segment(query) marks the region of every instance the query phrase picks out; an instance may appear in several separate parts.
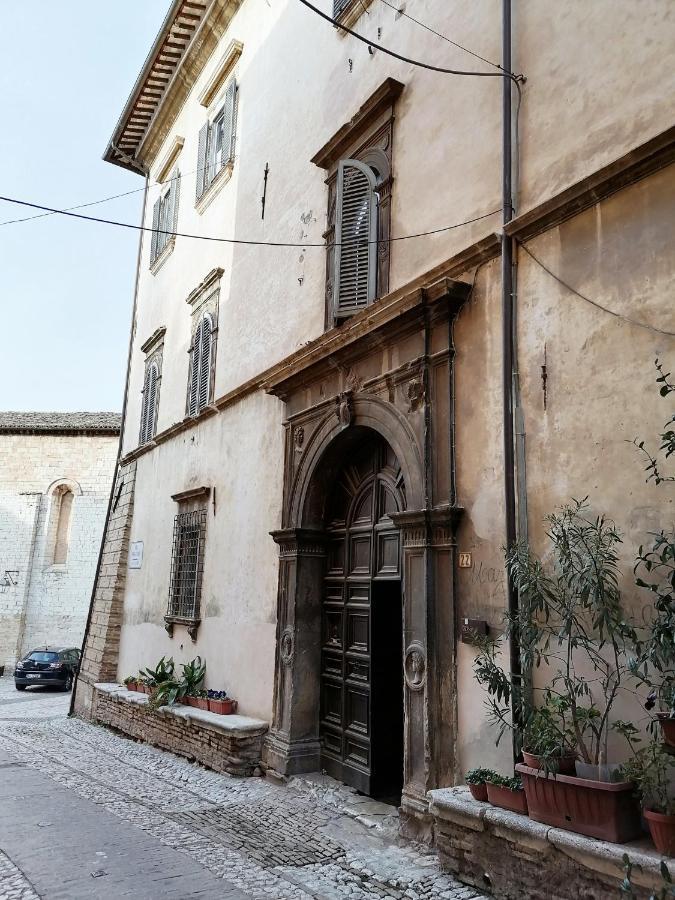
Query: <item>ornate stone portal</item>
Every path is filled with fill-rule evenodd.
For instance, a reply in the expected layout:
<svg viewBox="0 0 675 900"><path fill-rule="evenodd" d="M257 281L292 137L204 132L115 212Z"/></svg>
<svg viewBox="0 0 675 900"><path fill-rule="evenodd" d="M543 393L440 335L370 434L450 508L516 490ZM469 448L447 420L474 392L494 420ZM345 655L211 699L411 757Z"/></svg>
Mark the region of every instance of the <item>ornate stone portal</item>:
<svg viewBox="0 0 675 900"><path fill-rule="evenodd" d="M287 408L283 528L271 533L280 550L275 691L273 723L264 748L264 764L284 776L322 769L321 722L322 647L332 640L322 628L322 601L329 564L330 538L325 519L330 495L337 478L369 435L389 447L400 467L405 507L387 514L400 539L400 573L403 602L400 666L403 674L403 784L402 809L410 832L416 823L428 823L427 791L454 783L456 723L454 577L455 528L460 512L454 503L451 419L451 371L450 322L466 297L467 285L447 280L427 292L421 291L405 318L374 325L367 309L352 319L351 338L337 351L315 352L266 388L284 399Z"/></svg>

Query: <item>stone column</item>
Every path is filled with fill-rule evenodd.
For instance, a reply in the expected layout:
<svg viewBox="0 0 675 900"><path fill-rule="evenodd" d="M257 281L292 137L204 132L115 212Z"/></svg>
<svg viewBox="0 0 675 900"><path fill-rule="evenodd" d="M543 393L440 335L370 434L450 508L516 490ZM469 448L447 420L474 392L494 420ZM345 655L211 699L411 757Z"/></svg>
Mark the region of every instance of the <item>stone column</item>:
<svg viewBox="0 0 675 900"><path fill-rule="evenodd" d="M320 704L321 624L321 598L325 561L325 540L323 532L309 529L289 528L271 533L280 550L280 564L277 609L277 634L273 723L265 741L263 760L265 766L283 776L318 770L320 766L319 712Z"/></svg>
<svg viewBox="0 0 675 900"><path fill-rule="evenodd" d="M446 507L434 510L405 511L391 516L401 532L403 555L405 719L404 730L404 782L402 802L405 830L421 838L429 825L427 791L452 782L454 773L455 707L456 703L454 649L454 607L453 574L455 511Z"/></svg>

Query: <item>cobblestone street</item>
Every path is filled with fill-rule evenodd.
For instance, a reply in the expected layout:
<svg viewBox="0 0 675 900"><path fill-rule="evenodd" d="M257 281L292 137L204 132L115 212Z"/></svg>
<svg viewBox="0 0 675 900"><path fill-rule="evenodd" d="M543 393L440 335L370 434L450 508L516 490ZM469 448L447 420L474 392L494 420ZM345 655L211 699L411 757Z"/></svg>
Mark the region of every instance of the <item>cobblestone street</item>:
<svg viewBox="0 0 675 900"><path fill-rule="evenodd" d="M261 778L241 779L216 774L172 755L126 739L102 728L66 717L70 694L36 691L16 693L11 677L0 681L0 900L103 898L287 898L291 900L354 898L441 898L467 900L480 895L440 872L435 855L397 839L395 810L359 796L328 778L295 779L283 787Z"/></svg>

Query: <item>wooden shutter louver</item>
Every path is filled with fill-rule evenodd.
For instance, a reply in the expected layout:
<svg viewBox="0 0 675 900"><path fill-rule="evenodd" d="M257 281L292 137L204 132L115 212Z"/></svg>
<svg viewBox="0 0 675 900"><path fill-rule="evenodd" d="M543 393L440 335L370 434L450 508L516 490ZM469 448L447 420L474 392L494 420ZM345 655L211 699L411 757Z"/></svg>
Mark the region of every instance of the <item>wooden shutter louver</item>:
<svg viewBox="0 0 675 900"><path fill-rule="evenodd" d="M207 122L200 130L198 140L198 154L196 178L196 200L199 200L203 193L207 184L207 173L206 169L207 161L206 157L209 131L209 123Z"/></svg>
<svg viewBox="0 0 675 900"><path fill-rule="evenodd" d="M195 416L198 411L198 395L199 373L202 326L202 322L200 322L193 337L193 342L191 352L189 379L188 404L188 416Z"/></svg>
<svg viewBox="0 0 675 900"><path fill-rule="evenodd" d="M151 253L150 264L153 265L158 253L158 234L161 204L161 198L158 198L155 202L153 208L151 246Z"/></svg>
<svg viewBox="0 0 675 900"><path fill-rule="evenodd" d="M154 436L155 427L158 372L158 367L154 363L146 369L144 384L139 443L144 444L151 440Z"/></svg>
<svg viewBox="0 0 675 900"><path fill-rule="evenodd" d="M333 0L333 18L338 17L350 4L353 0Z"/></svg>
<svg viewBox="0 0 675 900"><path fill-rule="evenodd" d="M173 172L171 178L172 201L171 208L171 214L168 216L167 229L172 232L172 237L174 237L177 230L178 220L178 215L180 191L180 171L176 168Z"/></svg>
<svg viewBox="0 0 675 900"><path fill-rule="evenodd" d="M210 393L211 360L212 346L212 330L210 317L206 316L202 319L201 326L201 338L199 371L198 390L198 409L200 410L204 408L208 405Z"/></svg>
<svg viewBox="0 0 675 900"><path fill-rule="evenodd" d="M234 151L236 124L237 86L234 77L229 83L226 90L225 101L223 109L223 133L222 140L221 169L234 159Z"/></svg>
<svg viewBox="0 0 675 900"><path fill-rule="evenodd" d="M377 196L375 190L375 176L371 168L357 160L342 160L339 164L337 179L336 225L334 297L336 317L350 315L372 302L376 294L377 264Z"/></svg>

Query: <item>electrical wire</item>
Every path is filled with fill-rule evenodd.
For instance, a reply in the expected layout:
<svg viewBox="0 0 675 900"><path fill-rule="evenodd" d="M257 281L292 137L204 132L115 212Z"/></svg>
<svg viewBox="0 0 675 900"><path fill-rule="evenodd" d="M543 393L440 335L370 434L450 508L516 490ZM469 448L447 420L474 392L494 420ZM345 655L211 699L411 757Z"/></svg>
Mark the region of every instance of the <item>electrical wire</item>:
<svg viewBox="0 0 675 900"><path fill-rule="evenodd" d="M363 36L317 8L307 0L298 0L304 5L319 16L367 45L399 60L417 67L444 74L465 76L486 77L506 77L516 82L522 79L522 75L517 76L505 70L494 72L459 70L436 66L406 57Z"/></svg>
<svg viewBox="0 0 675 900"><path fill-rule="evenodd" d="M413 234L365 242L356 237L339 243L328 244L324 242L320 243L307 243L260 241L200 235L160 229L116 221L53 208L8 197L0 196L1 201L78 219L144 232L153 232L171 237L178 237L239 245L299 248L325 248L345 245L356 242L366 244L381 244L429 236L441 233L483 220L501 212L501 208L479 216L451 225Z"/></svg>
<svg viewBox="0 0 675 900"><path fill-rule="evenodd" d="M565 281L544 264L523 242L517 245L552 278L573 294L596 308L614 317L627 322L631 324L661 335L675 337L675 332L663 330L651 325L622 314L608 308L583 294Z"/></svg>
<svg viewBox="0 0 675 900"><path fill-rule="evenodd" d="M505 74L510 75L501 65L497 64L464 46L452 40L425 23L417 19L405 12L403 6L398 7L387 0L379 0L385 5L396 12L399 15L408 19L422 28L481 61L498 69Z"/></svg>

